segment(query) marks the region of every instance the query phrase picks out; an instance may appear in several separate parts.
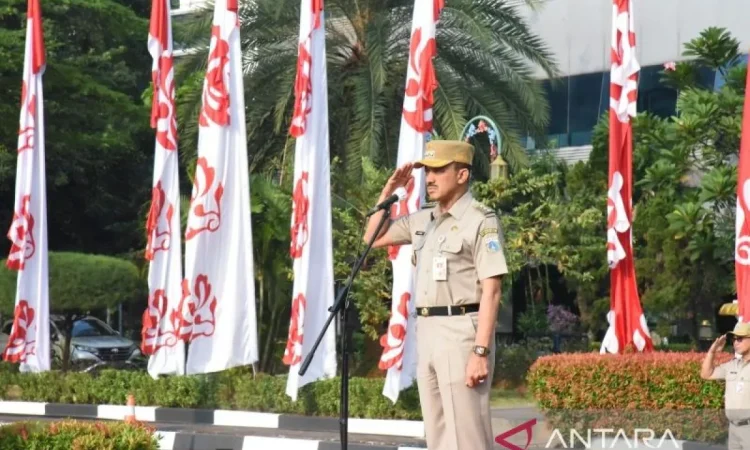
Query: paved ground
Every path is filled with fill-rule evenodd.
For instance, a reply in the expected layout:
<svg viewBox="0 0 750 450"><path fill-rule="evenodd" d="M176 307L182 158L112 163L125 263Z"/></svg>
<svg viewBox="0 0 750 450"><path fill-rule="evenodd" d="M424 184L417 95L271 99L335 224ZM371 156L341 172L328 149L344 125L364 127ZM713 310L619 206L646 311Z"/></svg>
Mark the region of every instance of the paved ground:
<svg viewBox="0 0 750 450"><path fill-rule="evenodd" d="M207 435L215 436L219 439L241 436L253 436L274 437L296 439L309 439L335 443L340 442L340 434L336 432L322 432L294 430L239 427L192 424L179 424L162 422L148 424L160 431L186 434ZM543 431L542 415L534 408L504 408L492 410L492 415L493 430L496 435L512 429L517 426L533 418L537 419L532 438L532 447L542 448L549 438L549 434ZM354 434L349 433L349 444L403 447L426 447L424 440L411 438ZM20 416L0 415L0 423L9 423L27 420L32 421L49 421L58 420L60 418L32 416ZM527 438L523 432L507 440L524 448ZM505 447L495 445L499 449Z"/></svg>
<svg viewBox="0 0 750 450"><path fill-rule="evenodd" d="M188 424L183 424L150 422L146 424L159 431L189 434L196 434L232 437L239 436L257 436L315 440L331 442L340 442L340 433L259 428ZM350 433L347 440L351 444L402 447L426 447L423 440L404 437L378 436L355 434ZM46 422L60 420L60 418L33 416L22 416L0 415L0 424L24 421L41 421ZM103 420L78 420L82 422L103 421Z"/></svg>

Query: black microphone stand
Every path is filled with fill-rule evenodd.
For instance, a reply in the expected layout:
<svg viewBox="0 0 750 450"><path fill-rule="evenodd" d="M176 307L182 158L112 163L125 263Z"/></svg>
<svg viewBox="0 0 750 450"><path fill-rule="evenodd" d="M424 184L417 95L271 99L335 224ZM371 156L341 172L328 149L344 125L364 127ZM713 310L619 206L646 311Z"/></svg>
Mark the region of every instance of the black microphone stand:
<svg viewBox="0 0 750 450"><path fill-rule="evenodd" d="M365 250L354 266L351 273L344 286L339 292L333 306L329 308L330 314L313 346L301 365L298 375L303 376L311 362L317 349L333 319L340 313L341 333L340 337L341 341L342 362L341 373L340 427L341 450L347 450L348 444L348 423L349 363L348 322L349 304L348 295L356 275L373 245L375 240L384 224L390 217L390 207L386 207L377 227Z"/></svg>

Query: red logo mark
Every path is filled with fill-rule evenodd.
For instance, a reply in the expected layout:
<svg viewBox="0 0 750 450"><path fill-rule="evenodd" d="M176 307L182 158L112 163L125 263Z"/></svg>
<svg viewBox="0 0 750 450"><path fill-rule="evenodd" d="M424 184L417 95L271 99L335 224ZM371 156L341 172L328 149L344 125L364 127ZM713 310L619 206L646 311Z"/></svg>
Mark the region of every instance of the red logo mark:
<svg viewBox="0 0 750 450"><path fill-rule="evenodd" d="M215 232L219 228L221 221L221 201L223 194L223 186L221 182L218 182L213 193L213 199L215 203L215 209L208 209L206 203L212 199L208 195L214 187L214 183L216 180L216 168L210 167L205 157L200 157L197 162L196 176L194 181L193 194L191 201L189 223L186 232L186 241L191 239L203 231ZM199 225L194 227L189 224L194 221L198 221ZM201 203L196 202L199 198L203 200Z"/></svg>
<svg viewBox="0 0 750 450"><path fill-rule="evenodd" d="M147 221L147 228L148 238L147 247L145 253L145 258L150 261L154 259L154 256L157 251L164 251L168 250L170 246L171 231L171 222L174 212L173 204L166 202L166 195L159 180L156 186L152 190L152 202ZM160 232L158 223L166 221L166 225Z"/></svg>
<svg viewBox="0 0 750 450"><path fill-rule="evenodd" d="M294 86L295 94L295 100L293 116L290 131L291 135L296 138L301 136L305 133L307 122L307 117L311 111L311 97L312 93L311 74L312 58L306 46L310 44L309 37L304 44L299 44L299 48L296 77Z"/></svg>
<svg viewBox="0 0 750 450"><path fill-rule="evenodd" d="M432 60L436 53L436 45L434 37L422 42L422 29L417 27L411 38L409 76L405 92L406 100L409 104L409 109L405 106L403 110L403 116L407 123L415 130L423 133L432 130L432 123L433 89L438 86Z"/></svg>
<svg viewBox="0 0 750 450"><path fill-rule="evenodd" d="M194 285L192 294L190 290L189 280L184 279L182 283L183 298L181 300L178 310L180 324L179 337L190 342L198 337L203 336L209 337L213 335L215 330L215 311L218 303L216 297L211 293L212 286L209 282L206 274L197 275Z"/></svg>
<svg viewBox="0 0 750 450"><path fill-rule="evenodd" d="M161 324L163 319L167 313L168 300L163 289L157 289L149 299L148 306L142 317L143 322L142 335L142 343L141 350L146 355L151 355L155 353L162 347L171 347L177 344L177 331L180 321L176 311L172 310L169 316L170 324L172 329L165 331Z"/></svg>
<svg viewBox="0 0 750 450"><path fill-rule="evenodd" d="M22 104L23 122L22 126L19 130L19 139L17 153L21 153L26 150L33 150L35 134L36 112L36 95L32 95L29 99L28 86L25 79L22 84Z"/></svg>
<svg viewBox="0 0 750 450"><path fill-rule="evenodd" d="M304 295L300 293L293 299L288 340L283 359L283 363L287 365L293 365L302 361L302 349L304 330L304 318L306 307L306 300Z"/></svg>
<svg viewBox="0 0 750 450"><path fill-rule="evenodd" d="M26 300L21 300L14 310L14 320L11 334L8 341L7 346L3 354L4 360L10 362L25 362L27 357L35 354L35 343L34 336L28 336L29 328L34 324L35 313L34 309L30 306Z"/></svg>
<svg viewBox="0 0 750 450"><path fill-rule="evenodd" d="M413 175L406 184L407 196L403 199L391 206L391 216L394 220L398 218L409 214L408 203L414 189L415 183ZM389 260L395 260L400 252L401 245L392 245L387 248ZM419 200L417 200L416 208L419 209Z"/></svg>
<svg viewBox="0 0 750 450"><path fill-rule="evenodd" d="M11 246L9 256L6 262L6 266L12 270L23 270L25 266L25 261L31 258L35 252L35 243L33 234L33 230L35 222L34 218L30 211L30 195L23 195L20 210L14 213L13 221L9 230L7 236L11 242Z"/></svg>
<svg viewBox="0 0 750 450"><path fill-rule="evenodd" d="M225 82L225 73L229 59L229 46L227 41L221 39L219 26L212 26L211 47L203 92L203 105L199 120L199 125L205 127L209 126L209 118L215 125L224 126L229 124L229 96L228 87Z"/></svg>
<svg viewBox="0 0 750 450"><path fill-rule="evenodd" d="M177 131L177 126L174 101L175 90L174 89L174 78L173 61L171 57L159 57L159 69L152 71L152 79L154 90L152 101L151 122L151 126L157 129L156 139L160 146L166 150L172 151L177 149L176 139Z"/></svg>
<svg viewBox="0 0 750 450"><path fill-rule="evenodd" d="M495 438L495 442L511 450L527 450L530 444L532 437L532 427L537 423L537 419L532 419L512 429L502 433ZM505 439L517 434L525 429L526 432L526 445L522 448L509 442Z"/></svg>
<svg viewBox="0 0 750 450"><path fill-rule="evenodd" d="M309 176L308 172L303 172L301 176L297 181L293 194L293 222L291 230L291 235L290 254L293 259L300 258L302 255L303 249L307 242L309 237L308 230L308 224L309 198L307 194L307 184Z"/></svg>
<svg viewBox="0 0 750 450"><path fill-rule="evenodd" d="M384 350L378 367L382 370L386 370L396 366L400 369L403 361L403 352L405 341L408 309L408 305L411 297L409 293L407 292L401 295L397 308L397 313L392 316L389 324L388 331L385 335L381 336L380 343Z"/></svg>

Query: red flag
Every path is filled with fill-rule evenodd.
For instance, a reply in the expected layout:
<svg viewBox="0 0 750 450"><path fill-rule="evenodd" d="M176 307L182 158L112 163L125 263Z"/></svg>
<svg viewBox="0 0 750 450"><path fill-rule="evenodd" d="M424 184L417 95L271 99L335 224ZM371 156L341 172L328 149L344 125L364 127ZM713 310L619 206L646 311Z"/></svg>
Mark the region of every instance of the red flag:
<svg viewBox="0 0 750 450"><path fill-rule="evenodd" d="M750 208L748 203L750 198L750 99L745 97L743 116L742 131L739 160L737 194L736 219L735 264L738 307L738 320L745 323L750 315L750 222L745 220L750 216ZM750 73L746 80L746 89L750 88Z"/></svg>
<svg viewBox="0 0 750 450"><path fill-rule="evenodd" d="M630 346L639 351L653 350L653 344L640 303L635 274L632 241L632 139L631 118L636 116L637 78L640 67L636 59L632 0L613 0L613 10L611 60L609 150L609 174L607 208L608 217L607 230L607 257L610 270L611 306L607 317L609 328L602 343L601 352L621 353Z"/></svg>

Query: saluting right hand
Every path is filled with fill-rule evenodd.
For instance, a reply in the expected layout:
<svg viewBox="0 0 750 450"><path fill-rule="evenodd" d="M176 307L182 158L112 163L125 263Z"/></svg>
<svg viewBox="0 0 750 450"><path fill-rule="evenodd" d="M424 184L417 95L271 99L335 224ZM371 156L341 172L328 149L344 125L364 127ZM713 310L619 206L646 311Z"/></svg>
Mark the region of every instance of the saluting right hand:
<svg viewBox="0 0 750 450"><path fill-rule="evenodd" d="M411 175L414 163L407 163L396 169L386 183L383 189L382 194L383 197L389 197L397 188L406 186L412 175Z"/></svg>
<svg viewBox="0 0 750 450"><path fill-rule="evenodd" d="M726 341L726 335L721 335L713 342L709 350L709 352L714 353L724 348Z"/></svg>

